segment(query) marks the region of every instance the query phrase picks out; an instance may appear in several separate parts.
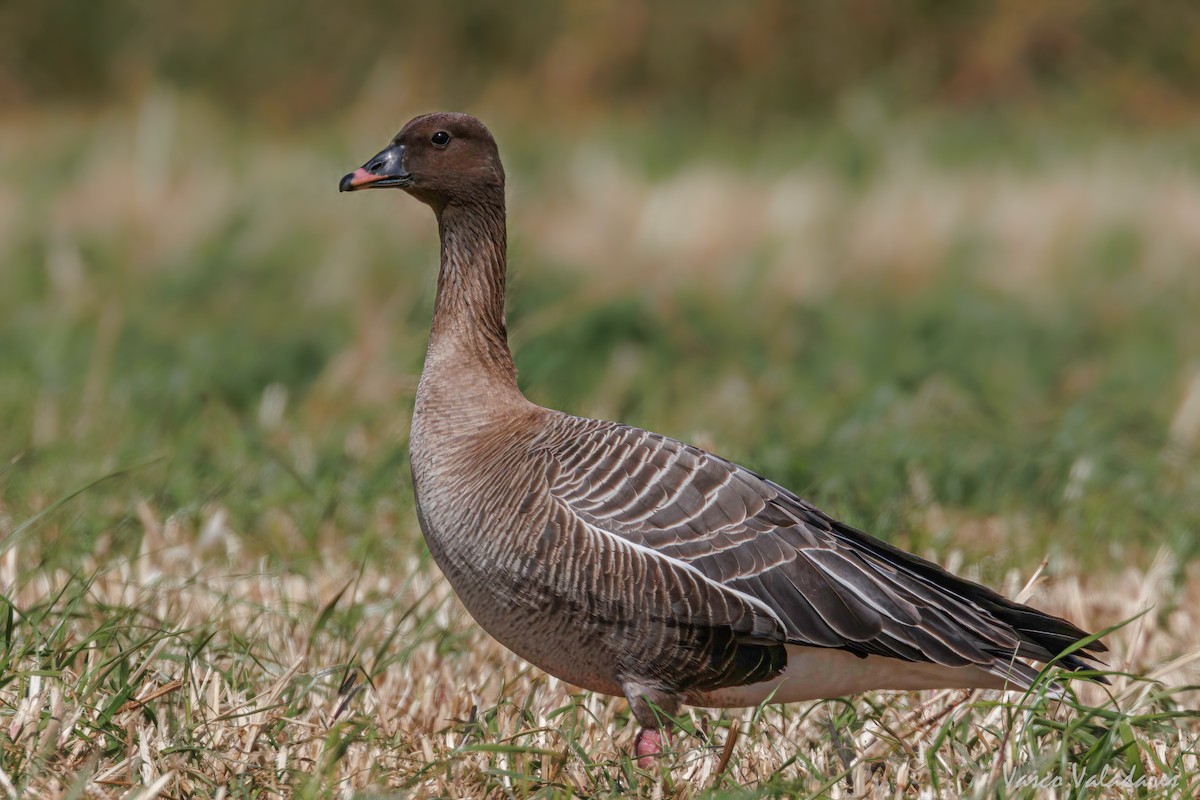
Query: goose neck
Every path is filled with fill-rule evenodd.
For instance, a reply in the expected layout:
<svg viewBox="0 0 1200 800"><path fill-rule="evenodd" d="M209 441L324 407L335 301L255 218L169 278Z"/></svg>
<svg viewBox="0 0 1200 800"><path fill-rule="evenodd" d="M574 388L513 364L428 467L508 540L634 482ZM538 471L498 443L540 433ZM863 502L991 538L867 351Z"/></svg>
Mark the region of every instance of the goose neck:
<svg viewBox="0 0 1200 800"><path fill-rule="evenodd" d="M427 365L444 364L457 371L469 380L516 389L516 371L508 345L504 306L506 262L506 229L504 203L494 201L447 204L438 215L441 250L441 262Z"/></svg>

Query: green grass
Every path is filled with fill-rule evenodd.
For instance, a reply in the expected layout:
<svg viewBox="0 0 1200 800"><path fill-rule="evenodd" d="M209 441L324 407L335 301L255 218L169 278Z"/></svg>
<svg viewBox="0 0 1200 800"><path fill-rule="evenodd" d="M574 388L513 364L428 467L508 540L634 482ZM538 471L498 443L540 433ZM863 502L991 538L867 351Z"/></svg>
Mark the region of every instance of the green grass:
<svg viewBox="0 0 1200 800"><path fill-rule="evenodd" d="M0 150L0 320L0 768L15 792L35 796L160 786L166 797L224 792L231 797L486 793L504 796L649 794L655 781L630 764L624 703L575 693L504 652L473 628L429 561L413 519L406 432L432 304L437 235L427 210L397 195L337 196L334 183L392 132L375 119L372 138L318 130L284 140L222 122L169 96L154 96L132 116L55 113L14 121ZM1151 610L1114 636L1118 671L1151 672L1200 648L1196 560L1200 512L1200 424L1188 401L1200 369L1195 174L1178 163L1197 143L923 120L890 129L841 125L783 130L752 158L734 141L683 142L685 131L613 130L571 145L534 131L501 139L510 172L510 322L522 387L542 405L619 419L700 443L770 476L844 519L1014 594L1045 556L1049 581L1033 601L1096 628ZM1078 774L1178 776L1177 797L1196 791L1195 664L1184 661L1150 681L1118 682L1115 701L1087 686L1066 704L959 694L870 696L739 714L696 711L660 779L668 796L846 796L858 787L903 796L1038 797L1047 784L1016 786L1004 774L1075 781ZM741 736L722 769L716 769L733 719Z"/></svg>

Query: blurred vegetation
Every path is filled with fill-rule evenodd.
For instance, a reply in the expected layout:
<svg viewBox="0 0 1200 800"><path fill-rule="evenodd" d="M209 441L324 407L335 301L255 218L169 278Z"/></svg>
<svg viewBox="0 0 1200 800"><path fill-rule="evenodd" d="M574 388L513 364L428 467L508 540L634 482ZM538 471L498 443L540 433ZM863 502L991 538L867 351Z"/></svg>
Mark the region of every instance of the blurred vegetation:
<svg viewBox="0 0 1200 800"><path fill-rule="evenodd" d="M700 443L774 477L855 524L927 553L962 547L989 579L1048 554L1092 565L1147 562L1162 545L1190 560L1200 522L1197 397L1200 338L1196 172L1176 168L1192 137L1159 138L1153 147L1103 138L1083 149L1070 131L1027 137L1023 145L943 123L856 137L838 126L811 125L763 166L716 158L663 171L637 134L538 147L539 156L512 167L510 325L522 384L535 401L572 412L621 419ZM428 210L397 194L337 195L336 178L363 155L321 135L287 145L237 128L164 92L149 95L134 115L114 114L83 125L73 113L45 113L11 129L1 168L24 192L0 194L0 449L0 519L7 541L56 565L136 550L142 540L141 502L197 536L216 520L244 539L244 548L302 568L328 548L347 548L359 558L400 558L417 543L406 455L407 426L432 306L437 240ZM975 143L964 155L945 157L964 134Z"/></svg>
<svg viewBox="0 0 1200 800"><path fill-rule="evenodd" d="M1200 6L1191 3L977 2L428 4L168 4L48 2L0 5L0 347L0 534L68 565L83 552L137 551L142 501L196 533L219 517L255 551L286 560L318 559L322 548L350 546L361 557L409 551L417 541L406 472L406 430L431 309L437 238L426 211L393 195L337 196L335 183L416 111L451 106L477 112L497 131L510 177L513 339L523 383L536 401L578 413L616 417L710 446L772 476L874 533L934 552L959 545L997 570L1055 554L1110 564L1170 547L1186 559L1195 553L1200 516L1193 378L1200 359L1195 110L1190 91L1200 77Z"/></svg>
<svg viewBox="0 0 1200 800"><path fill-rule="evenodd" d="M94 103L133 98L161 82L208 97L231 115L280 123L329 118L367 93L398 108L482 107L535 121L675 115L734 131L780 116L825 110L865 90L895 109L998 109L1039 113L1098 114L1132 124L1170 124L1197 118L1193 88L1200 83L1200 6L1187 0L1165 0L1149 6L1136 0L1008 0L1004 2L916 0L820 0L816 2L688 0L542 3L534 0L399 4L382 0L348 0L342 3L213 0L202 4L148 3L135 0L48 0L0 5L0 104L7 108L63 101Z"/></svg>

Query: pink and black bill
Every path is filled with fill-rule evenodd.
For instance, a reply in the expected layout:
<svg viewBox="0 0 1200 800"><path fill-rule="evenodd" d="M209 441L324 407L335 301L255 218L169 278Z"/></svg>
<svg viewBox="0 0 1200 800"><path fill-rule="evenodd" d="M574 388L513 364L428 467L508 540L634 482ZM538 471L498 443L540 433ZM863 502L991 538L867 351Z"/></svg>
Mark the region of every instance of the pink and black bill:
<svg viewBox="0 0 1200 800"><path fill-rule="evenodd" d="M412 185L412 175L403 168L404 145L395 144L383 150L358 169L344 176L339 183L340 192L353 191L364 188L403 188Z"/></svg>

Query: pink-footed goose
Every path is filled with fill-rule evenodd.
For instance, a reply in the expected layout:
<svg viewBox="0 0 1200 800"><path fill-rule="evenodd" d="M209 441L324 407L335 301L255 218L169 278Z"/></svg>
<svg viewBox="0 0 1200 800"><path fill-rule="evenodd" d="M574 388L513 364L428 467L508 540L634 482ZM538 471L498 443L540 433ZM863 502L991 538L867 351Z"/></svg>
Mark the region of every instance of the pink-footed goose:
<svg viewBox="0 0 1200 800"><path fill-rule="evenodd" d="M486 631L521 657L569 683L627 699L639 724L634 750L643 766L661 748L659 711L674 715L681 703L723 708L834 697L875 689L983 688L1025 690L1039 671L1016 658L1045 663L1088 634L1069 622L1013 601L839 522L786 489L725 459L667 437L613 422L580 418L537 406L521 395L507 341L504 308L506 261L505 176L494 139L482 122L462 113L433 113L410 120L383 151L340 181L340 191L395 186L431 206L438 220L441 248L436 304L425 364L416 397L410 445L418 517L430 551L466 608ZM1086 669L1104 644L1096 640L1060 660L1068 669Z"/></svg>

